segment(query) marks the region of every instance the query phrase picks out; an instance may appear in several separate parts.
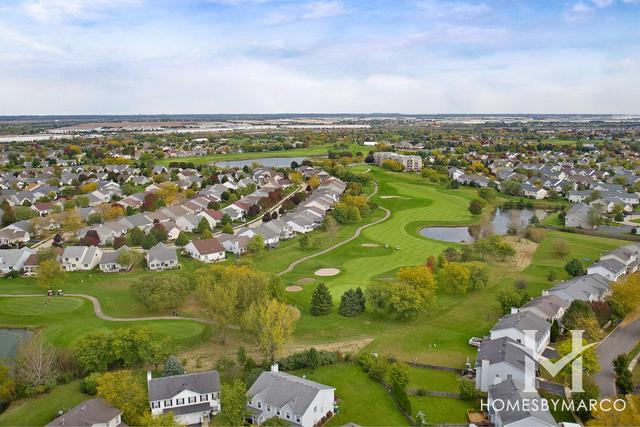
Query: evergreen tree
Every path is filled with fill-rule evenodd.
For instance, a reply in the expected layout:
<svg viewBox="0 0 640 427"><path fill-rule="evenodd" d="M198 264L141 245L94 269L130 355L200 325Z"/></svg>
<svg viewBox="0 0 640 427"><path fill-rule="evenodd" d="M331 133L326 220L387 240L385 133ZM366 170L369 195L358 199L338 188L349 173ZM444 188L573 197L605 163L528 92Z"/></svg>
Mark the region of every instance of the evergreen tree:
<svg viewBox="0 0 640 427"><path fill-rule="evenodd" d="M181 247L187 245L190 241L189 237L186 233L182 232L180 232L175 242L176 245Z"/></svg>
<svg viewBox="0 0 640 427"><path fill-rule="evenodd" d="M320 283L315 289L312 296L311 303L311 314L316 316L321 315L325 315L331 312L333 305L332 297L328 289L324 283Z"/></svg>
<svg viewBox="0 0 640 427"><path fill-rule="evenodd" d="M308 350L307 355L307 366L313 370L317 368L321 365L321 361L319 353L316 349L312 347Z"/></svg>
<svg viewBox="0 0 640 427"><path fill-rule="evenodd" d="M550 334L550 341L555 343L560 334L560 329L557 321L554 319L551 325Z"/></svg>
<svg viewBox="0 0 640 427"><path fill-rule="evenodd" d="M360 287L355 288L355 292L358 302L360 310L360 312L364 312L365 310L366 299L364 293Z"/></svg>
<svg viewBox="0 0 640 427"><path fill-rule="evenodd" d="M341 302L339 308L339 313L344 316L349 317L354 317L360 315L364 310L364 296L360 288L355 289L349 289L341 296Z"/></svg>
<svg viewBox="0 0 640 427"><path fill-rule="evenodd" d="M172 354L165 362L164 372L164 376L181 375L185 373L184 369L177 357Z"/></svg>

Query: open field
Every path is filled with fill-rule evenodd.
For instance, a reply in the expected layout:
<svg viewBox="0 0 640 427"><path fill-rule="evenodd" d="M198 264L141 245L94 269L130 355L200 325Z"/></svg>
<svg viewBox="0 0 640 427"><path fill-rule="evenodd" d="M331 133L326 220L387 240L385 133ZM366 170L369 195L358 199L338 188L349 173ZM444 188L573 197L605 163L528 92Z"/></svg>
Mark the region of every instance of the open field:
<svg viewBox="0 0 640 427"><path fill-rule="evenodd" d="M44 327L45 335L54 345L66 347L70 346L83 336L96 331L107 331L119 328L136 326L149 328L156 337L161 340L167 340L175 349L182 349L193 346L207 339L211 332L211 326L192 321L170 320L145 321L137 322L110 322L99 319L95 315L91 303L83 299L68 297L60 298L34 297L32 298L0 298L0 324L22 327Z"/></svg>
<svg viewBox="0 0 640 427"><path fill-rule="evenodd" d="M403 426L409 424L399 411L391 397L382 386L373 380L356 364L338 364L318 368L314 371L305 370L295 371L295 375L306 375L308 379L336 387L335 396L338 401L339 411L329 422L328 426L339 426L351 422L365 426Z"/></svg>
<svg viewBox="0 0 640 427"><path fill-rule="evenodd" d="M360 151L364 153L367 152L369 147L364 147L353 144L347 149L337 149L330 145L322 145L305 148L299 148L288 150L251 152L239 153L218 154L203 156L188 157L168 158L157 161L158 165L168 165L173 162L191 162L195 164L202 164L215 161L238 160L246 160L277 157L310 157L327 155L328 151L332 150L349 151L355 152Z"/></svg>
<svg viewBox="0 0 640 427"><path fill-rule="evenodd" d="M4 413L0 414L0 426L41 426L46 424L57 416L57 412L61 409L68 409L92 397L82 393L81 394L78 381L56 387L49 393L32 398L24 399L13 403Z"/></svg>

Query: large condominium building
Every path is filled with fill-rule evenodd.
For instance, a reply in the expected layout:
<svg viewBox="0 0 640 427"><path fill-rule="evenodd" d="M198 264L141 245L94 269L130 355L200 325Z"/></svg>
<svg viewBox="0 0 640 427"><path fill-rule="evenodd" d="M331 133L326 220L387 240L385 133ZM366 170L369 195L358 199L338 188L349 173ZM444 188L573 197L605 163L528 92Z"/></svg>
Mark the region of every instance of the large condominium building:
<svg viewBox="0 0 640 427"><path fill-rule="evenodd" d="M374 159L374 163L379 166L386 160L394 160L400 162L403 166L403 171L413 172L417 172L421 171L422 167L422 157L415 155L404 155L391 152L374 152L373 155Z"/></svg>

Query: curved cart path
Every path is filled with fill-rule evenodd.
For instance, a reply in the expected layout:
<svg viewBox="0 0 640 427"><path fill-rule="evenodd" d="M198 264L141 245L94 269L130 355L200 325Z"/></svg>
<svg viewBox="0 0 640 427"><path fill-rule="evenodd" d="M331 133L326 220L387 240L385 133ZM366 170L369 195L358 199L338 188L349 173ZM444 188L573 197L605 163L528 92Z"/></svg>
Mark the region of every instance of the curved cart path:
<svg viewBox="0 0 640 427"><path fill-rule="evenodd" d="M284 270L278 273L277 276L281 276L293 270L298 265L303 262L313 258L327 253L333 250L358 238L363 230L367 228L378 224L388 219L391 214L390 210L381 206L378 207L386 212L385 213L384 217L371 223L362 226L356 229L353 235L347 239L337 243L321 251L298 259L294 261ZM376 181L374 191L368 196L368 200L378 192L378 184Z"/></svg>
<svg viewBox="0 0 640 427"><path fill-rule="evenodd" d="M202 323L213 324L214 322L206 319L190 317L174 316L162 316L140 317L123 318L110 316L103 313L99 300L93 296L85 294L65 294L64 297L76 297L88 300L92 303L95 315L101 319L106 321L119 322L145 321L162 320L188 320ZM38 294L0 294L0 298L9 297L7 298L36 297L46 297L46 295Z"/></svg>

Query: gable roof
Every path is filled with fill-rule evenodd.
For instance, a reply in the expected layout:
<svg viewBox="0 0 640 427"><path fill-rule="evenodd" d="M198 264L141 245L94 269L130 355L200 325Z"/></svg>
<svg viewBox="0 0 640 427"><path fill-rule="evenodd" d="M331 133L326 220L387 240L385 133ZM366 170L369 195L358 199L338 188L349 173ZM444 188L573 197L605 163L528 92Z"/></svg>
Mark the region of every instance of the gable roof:
<svg viewBox="0 0 640 427"><path fill-rule="evenodd" d="M563 294L567 296L572 300L581 300L585 301L589 300L591 295L603 295L609 291L609 281L603 276L596 273L576 277L570 280L558 284L548 290L548 293Z"/></svg>
<svg viewBox="0 0 640 427"><path fill-rule="evenodd" d="M169 399L172 398L184 390L189 390L201 394L220 392L220 381L218 371L213 370L211 371L200 372L157 378L153 378L148 381L148 392L150 401Z"/></svg>
<svg viewBox="0 0 640 427"><path fill-rule="evenodd" d="M336 390L332 387L326 386L322 384L282 372L263 372L249 389L248 393L252 398L256 397L267 404L280 408L286 405L288 405L296 415L303 415L311 404L319 392L325 390Z"/></svg>
<svg viewBox="0 0 640 427"><path fill-rule="evenodd" d="M529 409L533 406L541 407L541 396L536 392L523 392L524 386L511 380L507 380L495 385L489 387L490 400L496 400L504 402L504 409L500 411L496 411L505 426L506 425L533 418L541 425L557 426L557 424L549 411L541 411L524 410L523 402L528 402ZM537 400L538 405L532 405ZM533 424L529 421L529 425L538 425ZM500 407L501 405L495 405Z"/></svg>
<svg viewBox="0 0 640 427"><path fill-rule="evenodd" d="M46 425L46 427L69 426L76 426L78 427L91 426L95 424L105 424L112 420L122 413L119 409L115 408L110 405L102 398L91 399L81 403ZM121 422L118 426L125 426Z"/></svg>
<svg viewBox="0 0 640 427"><path fill-rule="evenodd" d="M505 362L520 370L524 371L526 357L533 357L528 354L520 347L518 345L516 341L508 337L501 337L503 338L482 341L478 350L476 361L476 367L482 366L482 360L488 360L490 364Z"/></svg>
<svg viewBox="0 0 640 427"><path fill-rule="evenodd" d="M191 242L198 252L199 254L203 255L215 253L224 252L224 249L219 241L214 237L206 239L195 239L191 241Z"/></svg>
<svg viewBox="0 0 640 427"><path fill-rule="evenodd" d="M550 329L550 323L543 319L528 311L525 311L504 315L490 331L505 329L514 328L522 332L529 330L536 330L538 333L535 339L541 339L545 332Z"/></svg>

